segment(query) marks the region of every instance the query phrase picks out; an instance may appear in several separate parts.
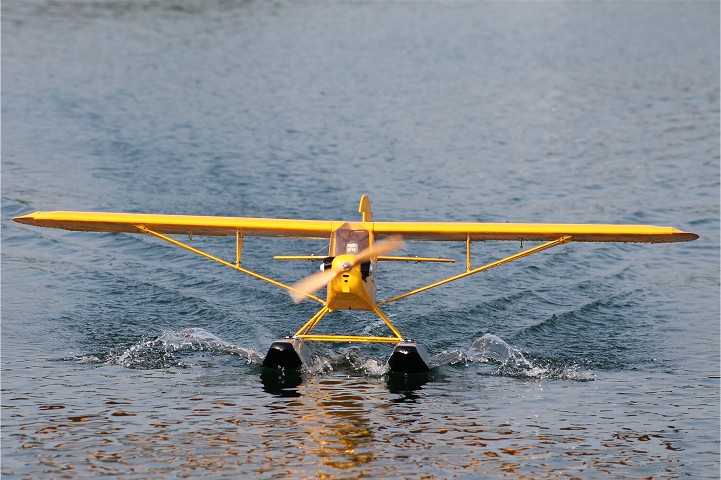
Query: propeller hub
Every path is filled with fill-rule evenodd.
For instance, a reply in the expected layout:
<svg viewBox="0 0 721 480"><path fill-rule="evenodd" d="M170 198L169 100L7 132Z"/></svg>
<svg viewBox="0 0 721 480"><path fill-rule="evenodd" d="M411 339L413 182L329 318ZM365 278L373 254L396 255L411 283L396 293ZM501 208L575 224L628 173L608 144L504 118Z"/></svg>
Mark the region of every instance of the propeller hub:
<svg viewBox="0 0 721 480"><path fill-rule="evenodd" d="M341 265L341 269L344 271L350 271L352 267L352 266L351 262L347 261L346 261Z"/></svg>

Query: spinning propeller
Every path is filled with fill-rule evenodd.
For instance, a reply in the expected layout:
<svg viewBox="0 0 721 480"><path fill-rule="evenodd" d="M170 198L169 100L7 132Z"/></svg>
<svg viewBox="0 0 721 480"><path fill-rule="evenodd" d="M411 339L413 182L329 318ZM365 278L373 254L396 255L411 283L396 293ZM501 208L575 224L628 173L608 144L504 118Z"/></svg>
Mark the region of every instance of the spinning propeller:
<svg viewBox="0 0 721 480"><path fill-rule="evenodd" d="M349 260L334 268L327 269L306 277L292 286L296 291L290 291L291 297L295 303L299 303L306 299L305 294L310 295L316 292L341 274L349 271L357 265L380 255L383 255L404 247L404 244L401 236L393 236L378 242L360 252Z"/></svg>

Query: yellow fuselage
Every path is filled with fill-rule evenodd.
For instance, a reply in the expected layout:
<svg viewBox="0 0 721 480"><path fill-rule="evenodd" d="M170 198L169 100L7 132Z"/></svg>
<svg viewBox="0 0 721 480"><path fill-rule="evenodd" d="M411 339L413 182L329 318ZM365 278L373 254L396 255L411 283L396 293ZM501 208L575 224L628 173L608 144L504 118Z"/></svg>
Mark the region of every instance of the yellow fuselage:
<svg viewBox="0 0 721 480"><path fill-rule="evenodd" d="M327 291L327 305L330 311L345 309L362 310L372 311L375 304L376 287L375 286L375 262L372 262L372 266L370 274L364 279L362 277L362 272L360 264L353 267L339 275L328 284ZM333 260L332 265L332 269L343 268L344 263L349 262L354 258L353 255L345 255L337 255Z"/></svg>

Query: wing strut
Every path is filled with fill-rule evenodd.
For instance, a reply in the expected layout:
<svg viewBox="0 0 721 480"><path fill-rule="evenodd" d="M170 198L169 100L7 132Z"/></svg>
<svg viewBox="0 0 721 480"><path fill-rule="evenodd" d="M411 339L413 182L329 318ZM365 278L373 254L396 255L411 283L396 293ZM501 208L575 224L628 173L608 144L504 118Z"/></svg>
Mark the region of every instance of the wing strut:
<svg viewBox="0 0 721 480"><path fill-rule="evenodd" d="M557 239L526 250L519 253L474 269L470 269L470 244L470 240L467 240L467 267L469 268L466 272L426 286L417 289L410 292L377 303L379 306L399 300L407 297L468 276L496 267L547 249L552 247L566 243L573 238L570 236L564 236Z"/></svg>
<svg viewBox="0 0 721 480"><path fill-rule="evenodd" d="M325 301L313 295L302 292L292 287L246 269L239 266L240 260L240 253L239 249L242 244L242 240L238 240L243 237L238 234L236 238L238 251L237 249L236 260L239 264L233 264L195 248L169 237L154 231L142 225L134 225L138 230L161 239L209 259L264 281L307 297L320 303L325 305Z"/></svg>
<svg viewBox="0 0 721 480"><path fill-rule="evenodd" d="M241 262L241 257L243 241L243 237L238 229L237 231L236 229L236 264L235 262L236 267L239 267Z"/></svg>

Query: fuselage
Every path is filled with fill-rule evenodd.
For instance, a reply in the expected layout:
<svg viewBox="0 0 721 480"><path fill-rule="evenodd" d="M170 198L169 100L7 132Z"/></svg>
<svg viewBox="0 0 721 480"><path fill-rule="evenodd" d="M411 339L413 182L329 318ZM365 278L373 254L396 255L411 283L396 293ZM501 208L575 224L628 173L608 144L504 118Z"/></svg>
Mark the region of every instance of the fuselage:
<svg viewBox="0 0 721 480"><path fill-rule="evenodd" d="M363 310L372 311L376 303L375 297L376 293L375 276L376 258L370 259L366 262L357 264L354 260L357 254L361 253L372 247L374 243L374 236L370 230L367 223L347 222L332 232L330 240L329 256L324 263L326 268L340 269L344 271L328 283L326 302L328 307L331 311L344 309Z"/></svg>
<svg viewBox="0 0 721 480"><path fill-rule="evenodd" d="M376 262L362 263L346 270L355 255L344 254L333 257L332 268L344 269L343 273L329 282L327 289L327 306L331 311L344 309L363 310L371 311L376 302L375 270Z"/></svg>

